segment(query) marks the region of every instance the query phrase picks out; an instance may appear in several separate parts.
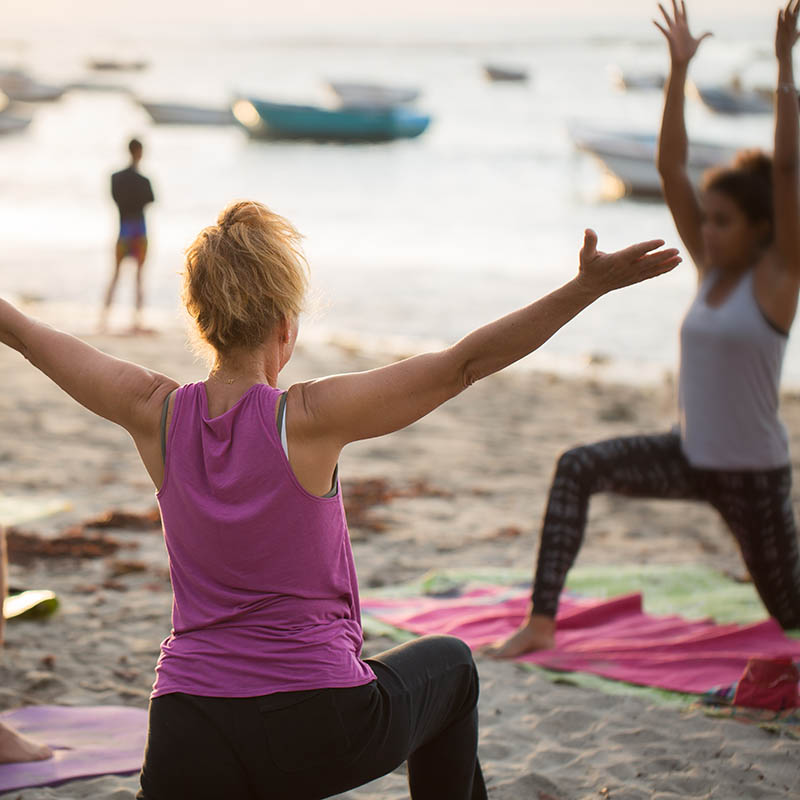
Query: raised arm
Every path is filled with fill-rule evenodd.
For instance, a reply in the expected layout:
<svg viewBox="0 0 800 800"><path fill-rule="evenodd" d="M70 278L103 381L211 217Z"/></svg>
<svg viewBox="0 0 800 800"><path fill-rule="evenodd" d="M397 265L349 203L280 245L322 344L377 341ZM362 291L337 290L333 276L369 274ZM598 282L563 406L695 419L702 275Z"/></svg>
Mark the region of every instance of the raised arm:
<svg viewBox="0 0 800 800"><path fill-rule="evenodd" d="M178 384L173 380L137 365L105 354L80 339L55 329L29 317L4 300L0 299L0 342L18 351L73 398L89 410L124 427L134 438L147 468L157 485L160 483L159 412L164 399Z"/></svg>
<svg viewBox="0 0 800 800"><path fill-rule="evenodd" d="M777 265L783 274L796 283L800 282L800 155L798 151L798 138L800 131L798 120L798 96L794 78L792 55L793 47L798 39L797 25L800 0L791 0L785 8L779 12L776 35L776 54L778 62L778 72L773 169L773 202L775 226L774 234Z"/></svg>
<svg viewBox="0 0 800 800"><path fill-rule="evenodd" d="M675 222L679 234L699 271L704 271L702 236L701 230L703 213L689 175L688 164L688 139L685 123L685 87L689 63L703 40L712 34L705 33L697 39L690 34L685 3L673 0L673 17L669 15L660 3L659 8L666 24L654 23L668 40L671 64L669 77L666 85L664 109L658 145L657 165L661 178L665 199Z"/></svg>
<svg viewBox="0 0 800 800"><path fill-rule="evenodd" d="M343 446L349 442L383 435L404 427L422 417L478 380L507 366L535 350L571 319L603 294L671 270L680 262L677 249L655 251L664 244L662 240L645 242L611 254L597 252L597 234L587 230L581 255L578 275L562 287L533 303L474 331L452 346L441 351L418 356L367 372L334 376L290 387L287 405L290 458L298 475L321 474L328 475Z"/></svg>

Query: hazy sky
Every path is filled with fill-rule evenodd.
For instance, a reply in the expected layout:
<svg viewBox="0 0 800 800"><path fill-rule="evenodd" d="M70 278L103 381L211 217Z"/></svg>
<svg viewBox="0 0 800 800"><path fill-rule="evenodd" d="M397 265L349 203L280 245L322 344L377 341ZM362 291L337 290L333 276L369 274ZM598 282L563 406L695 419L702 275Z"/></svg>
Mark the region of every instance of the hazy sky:
<svg viewBox="0 0 800 800"><path fill-rule="evenodd" d="M394 2L382 0L262 0L109 0L3 0L3 21L0 37L8 35L9 22L55 21L97 23L148 18L168 21L221 19L238 17L257 20L276 18L296 21L303 19L382 19L391 18L420 19L524 17L583 16L653 16L657 4L651 0L511 0L401 0ZM723 14L727 17L759 13L778 3L765 0L691 0L690 11L705 19L712 15Z"/></svg>

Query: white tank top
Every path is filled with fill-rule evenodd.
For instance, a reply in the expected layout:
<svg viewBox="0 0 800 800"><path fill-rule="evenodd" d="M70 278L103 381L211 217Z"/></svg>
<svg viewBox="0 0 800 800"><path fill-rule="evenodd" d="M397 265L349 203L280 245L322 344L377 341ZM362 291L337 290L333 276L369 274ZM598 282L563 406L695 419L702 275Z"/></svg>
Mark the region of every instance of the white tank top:
<svg viewBox="0 0 800 800"><path fill-rule="evenodd" d="M766 470L787 466L790 461L786 430L779 417L779 385L787 337L768 321L756 301L753 283L755 271L749 270L720 306L712 307L707 304L707 297L718 276L714 270L705 278L682 323L680 337L680 368L679 391L680 432L684 452L691 465L700 468L724 470Z"/></svg>

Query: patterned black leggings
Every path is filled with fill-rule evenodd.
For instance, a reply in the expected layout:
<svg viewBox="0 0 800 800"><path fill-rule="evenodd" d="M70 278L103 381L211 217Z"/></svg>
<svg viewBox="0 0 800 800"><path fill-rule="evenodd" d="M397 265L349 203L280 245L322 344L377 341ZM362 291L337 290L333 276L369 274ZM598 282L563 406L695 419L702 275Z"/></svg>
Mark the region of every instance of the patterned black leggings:
<svg viewBox="0 0 800 800"><path fill-rule="evenodd" d="M800 562L797 536L791 501L791 467L762 471L720 471L693 468L684 456L678 433L617 438L569 450L558 461L543 524L533 595L534 612L554 617L568 571L574 563L583 540L590 496L595 493L610 492L633 497L702 500L716 508L734 535L756 588L768 612L785 628L800 628Z"/></svg>

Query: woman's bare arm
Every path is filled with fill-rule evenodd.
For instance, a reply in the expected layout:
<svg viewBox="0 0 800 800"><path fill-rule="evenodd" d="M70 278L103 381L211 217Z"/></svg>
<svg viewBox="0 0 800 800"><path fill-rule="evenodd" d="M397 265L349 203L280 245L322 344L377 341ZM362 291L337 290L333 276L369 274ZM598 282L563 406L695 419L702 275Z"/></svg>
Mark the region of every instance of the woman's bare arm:
<svg viewBox="0 0 800 800"><path fill-rule="evenodd" d="M369 372L334 376L293 386L289 390L287 417L290 435L290 456L294 444L292 463L298 473L304 472L302 450L325 465L322 474L335 462L342 447L349 442L383 435L399 429L417 420L476 381L505 367L535 350L582 310L606 292L644 280L674 268L680 260L675 249L652 252L664 244L661 240L645 242L611 254L596 251L597 237L588 230L580 258L580 270L576 278L539 300L474 331L452 346L438 352L418 356ZM314 465L305 465L314 473Z"/></svg>
<svg viewBox="0 0 800 800"><path fill-rule="evenodd" d="M178 384L165 376L130 362L110 356L72 335L62 332L29 317L4 300L0 300L0 342L16 350L78 402L89 410L125 428L133 437L140 451L150 449L151 440L157 446L160 434L158 424L161 405L164 399ZM148 471L153 475L149 458L142 452Z"/></svg>
<svg viewBox="0 0 800 800"><path fill-rule="evenodd" d="M712 34L706 33L696 39L690 34L685 3L673 0L673 17L669 15L660 3L659 7L666 26L654 21L655 25L662 31L669 44L671 67L666 87L664 109L658 145L657 163L666 202L674 219L678 232L700 273L705 269L701 230L703 213L690 177L688 167L688 139L685 123L685 87L689 63L703 40Z"/></svg>

